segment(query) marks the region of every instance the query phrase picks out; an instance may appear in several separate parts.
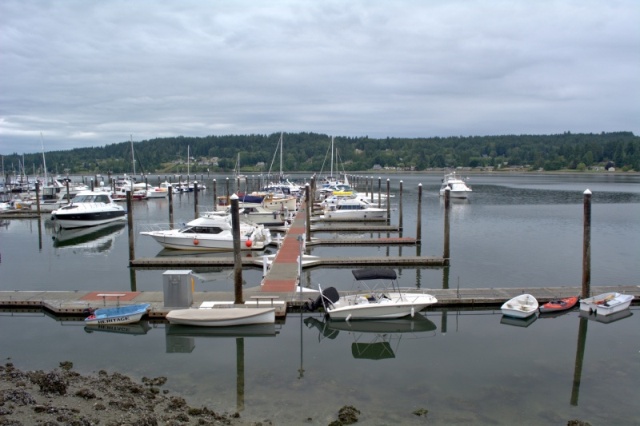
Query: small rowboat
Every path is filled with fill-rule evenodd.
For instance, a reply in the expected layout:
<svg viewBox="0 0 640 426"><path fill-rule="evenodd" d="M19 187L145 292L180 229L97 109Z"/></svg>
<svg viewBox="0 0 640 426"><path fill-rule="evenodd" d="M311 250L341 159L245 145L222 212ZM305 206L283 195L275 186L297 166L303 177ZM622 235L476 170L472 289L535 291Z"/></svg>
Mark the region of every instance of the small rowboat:
<svg viewBox="0 0 640 426"><path fill-rule="evenodd" d="M122 306L107 308L101 308L96 310L84 320L86 325L112 325L131 324L139 322L144 314L150 309L150 304L138 304L134 305Z"/></svg>
<svg viewBox="0 0 640 426"><path fill-rule="evenodd" d="M564 298L552 300L540 306L539 310L541 314L550 313L561 311L569 310L575 307L578 302L578 296L573 296Z"/></svg>
<svg viewBox="0 0 640 426"><path fill-rule="evenodd" d="M504 303L501 307L502 315L515 318L527 318L535 314L539 307L538 302L535 297L529 294L521 294Z"/></svg>

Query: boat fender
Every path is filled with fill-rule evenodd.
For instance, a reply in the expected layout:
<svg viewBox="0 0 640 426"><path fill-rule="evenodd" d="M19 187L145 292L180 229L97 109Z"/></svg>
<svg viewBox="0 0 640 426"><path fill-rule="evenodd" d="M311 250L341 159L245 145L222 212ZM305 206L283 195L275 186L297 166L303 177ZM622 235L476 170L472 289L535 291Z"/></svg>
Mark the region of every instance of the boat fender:
<svg viewBox="0 0 640 426"><path fill-rule="evenodd" d="M247 240L245 243L245 244L249 249L252 245L252 241L251 240Z"/></svg>
<svg viewBox="0 0 640 426"><path fill-rule="evenodd" d="M346 317L345 321L348 322L349 322L349 321L351 318L351 314L350 314Z"/></svg>
<svg viewBox="0 0 640 426"><path fill-rule="evenodd" d="M413 306L411 309L411 317L414 317L415 313L414 308Z"/></svg>
<svg viewBox="0 0 640 426"><path fill-rule="evenodd" d="M199 240L196 238L194 238L193 243L195 246L199 245Z"/></svg>

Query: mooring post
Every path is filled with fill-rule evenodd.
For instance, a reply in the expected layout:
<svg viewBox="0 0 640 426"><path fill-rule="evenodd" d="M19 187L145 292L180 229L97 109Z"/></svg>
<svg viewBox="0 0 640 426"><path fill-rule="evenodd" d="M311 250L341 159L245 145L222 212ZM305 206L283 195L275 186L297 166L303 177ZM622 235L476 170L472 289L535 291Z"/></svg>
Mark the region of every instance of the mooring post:
<svg viewBox="0 0 640 426"><path fill-rule="evenodd" d="M310 192L310 188L309 184L305 184L305 224L306 242L311 242L311 221Z"/></svg>
<svg viewBox="0 0 640 426"><path fill-rule="evenodd" d="M37 209L37 214L39 218L41 214L40 195L40 185L38 181L35 182L36 203Z"/></svg>
<svg viewBox="0 0 640 426"><path fill-rule="evenodd" d="M94 186L94 180L92 177L90 180L90 190L93 191L94 191L95 187Z"/></svg>
<svg viewBox="0 0 640 426"><path fill-rule="evenodd" d="M584 191L584 214L583 237L583 256L582 279L582 298L587 298L591 296L590 285L590 254L591 250L590 243L591 217L591 191L588 189Z"/></svg>
<svg viewBox="0 0 640 426"><path fill-rule="evenodd" d="M217 206L218 202L217 201L217 184L216 179L213 179L213 207L214 211L217 211Z"/></svg>
<svg viewBox="0 0 640 426"><path fill-rule="evenodd" d="M386 194L386 199L387 219L387 224L391 223L390 222L391 217L390 210L390 181L391 180L387 179Z"/></svg>
<svg viewBox="0 0 640 426"><path fill-rule="evenodd" d="M444 205L445 209L444 214L444 245L443 256L445 265L449 265L450 253L450 189L447 187L445 191L444 198Z"/></svg>
<svg viewBox="0 0 640 426"><path fill-rule="evenodd" d="M381 177L378 177L378 208L381 208Z"/></svg>
<svg viewBox="0 0 640 426"><path fill-rule="evenodd" d="M194 218L197 219L199 215L198 212L199 208L198 210L198 185L197 181L194 181Z"/></svg>
<svg viewBox="0 0 640 426"><path fill-rule="evenodd" d="M66 192L67 202L70 203L71 197L70 198L69 182L67 179L65 182L66 190Z"/></svg>
<svg viewBox="0 0 640 426"><path fill-rule="evenodd" d="M403 206L402 202L403 192L403 182L402 179L399 183L399 213L399 223L398 225L400 233L400 237L402 237L403 225Z"/></svg>
<svg viewBox="0 0 640 426"><path fill-rule="evenodd" d="M174 229L174 225L173 204L173 188L171 185L168 189L169 209L169 221L170 229Z"/></svg>
<svg viewBox="0 0 640 426"><path fill-rule="evenodd" d="M235 304L243 304L242 281L242 265L241 252L240 229L239 204L238 196L234 193L230 198L232 222L233 248L234 250L234 286Z"/></svg>
<svg viewBox="0 0 640 426"><path fill-rule="evenodd" d="M422 205L422 186L421 182L418 186L418 193L417 216L417 222L416 239L416 243L417 245L421 245L421 232L422 224L421 226L422 219L421 215Z"/></svg>
<svg viewBox="0 0 640 426"><path fill-rule="evenodd" d="M370 196L370 202L373 203L374 201L374 178L372 175L370 178L370 191L371 189Z"/></svg>
<svg viewBox="0 0 640 426"><path fill-rule="evenodd" d="M309 216L313 213L314 209L314 206L316 198L316 180L315 175L311 177L310 186L310 204L308 204L306 208L307 208L309 212Z"/></svg>
<svg viewBox="0 0 640 426"><path fill-rule="evenodd" d="M130 265L135 259L134 240L133 219L132 196L132 192L127 190L126 195L127 215L128 229L129 251L129 257Z"/></svg>
<svg viewBox="0 0 640 426"><path fill-rule="evenodd" d="M227 202L229 202L230 192L229 193L230 186L230 182L228 176L226 179L226 194Z"/></svg>

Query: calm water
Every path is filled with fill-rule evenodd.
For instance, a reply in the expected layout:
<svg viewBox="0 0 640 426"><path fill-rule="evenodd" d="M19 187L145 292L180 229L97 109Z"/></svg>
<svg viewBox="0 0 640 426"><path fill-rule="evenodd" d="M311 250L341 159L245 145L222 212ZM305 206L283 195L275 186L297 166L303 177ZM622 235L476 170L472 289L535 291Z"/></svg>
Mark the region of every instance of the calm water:
<svg viewBox="0 0 640 426"><path fill-rule="evenodd" d="M79 371L117 370L137 376L168 376L167 388L186 395L193 405L206 405L224 411L241 410L243 417L259 420L268 418L279 424L326 424L337 418L338 409L347 403L361 409L361 424L563 424L575 417L597 424L639 424L640 311L634 306L631 316L609 324L579 319L577 311L552 319L540 318L525 328L502 323L499 311L427 312L429 323L414 325L414 332L384 333L384 329L341 331L323 329L321 316L293 314L277 327L277 335L262 337L179 336L162 323L131 330L145 335L83 331L82 323L55 319L40 313L24 314L0 313L0 358L12 358L18 367L52 369L62 360L71 360ZM640 268L640 176L563 176L475 175L469 180L475 192L469 202L454 202L451 220L451 265L448 276L441 268L399 269L401 286L429 288L580 286L582 274L582 192L592 190L592 285L622 284L637 285ZM162 291L162 271L128 271L127 228L108 229L93 240L53 241L50 227L32 220L12 220L0 226L0 290L117 290ZM314 247L310 254L322 256L407 255L442 255L443 240L443 209L437 193L441 176L389 176L393 193L402 179L404 236L415 236L417 185L423 184L422 247ZM148 223L168 222L167 200L134 203L137 257L157 256L161 248L152 240L136 234ZM347 289L353 280L349 269L321 269L305 270L303 283L315 288L318 283ZM196 290L232 290L232 270L201 270ZM183 195L175 198L175 222L189 221L194 216L193 197ZM248 287L258 284L262 270L246 269L242 275ZM392 201L393 223L398 223L398 194ZM415 409L429 409L427 418L413 416ZM209 190L200 204L212 206L212 194Z"/></svg>

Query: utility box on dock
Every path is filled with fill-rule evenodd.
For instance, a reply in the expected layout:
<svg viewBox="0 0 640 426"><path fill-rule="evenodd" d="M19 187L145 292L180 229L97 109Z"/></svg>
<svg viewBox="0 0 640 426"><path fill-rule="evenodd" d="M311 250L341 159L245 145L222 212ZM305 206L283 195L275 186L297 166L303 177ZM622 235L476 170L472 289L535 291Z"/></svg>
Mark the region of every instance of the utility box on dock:
<svg viewBox="0 0 640 426"><path fill-rule="evenodd" d="M193 300L193 290L194 282L191 270L175 270L163 272L164 307L179 307L186 308L191 307Z"/></svg>

